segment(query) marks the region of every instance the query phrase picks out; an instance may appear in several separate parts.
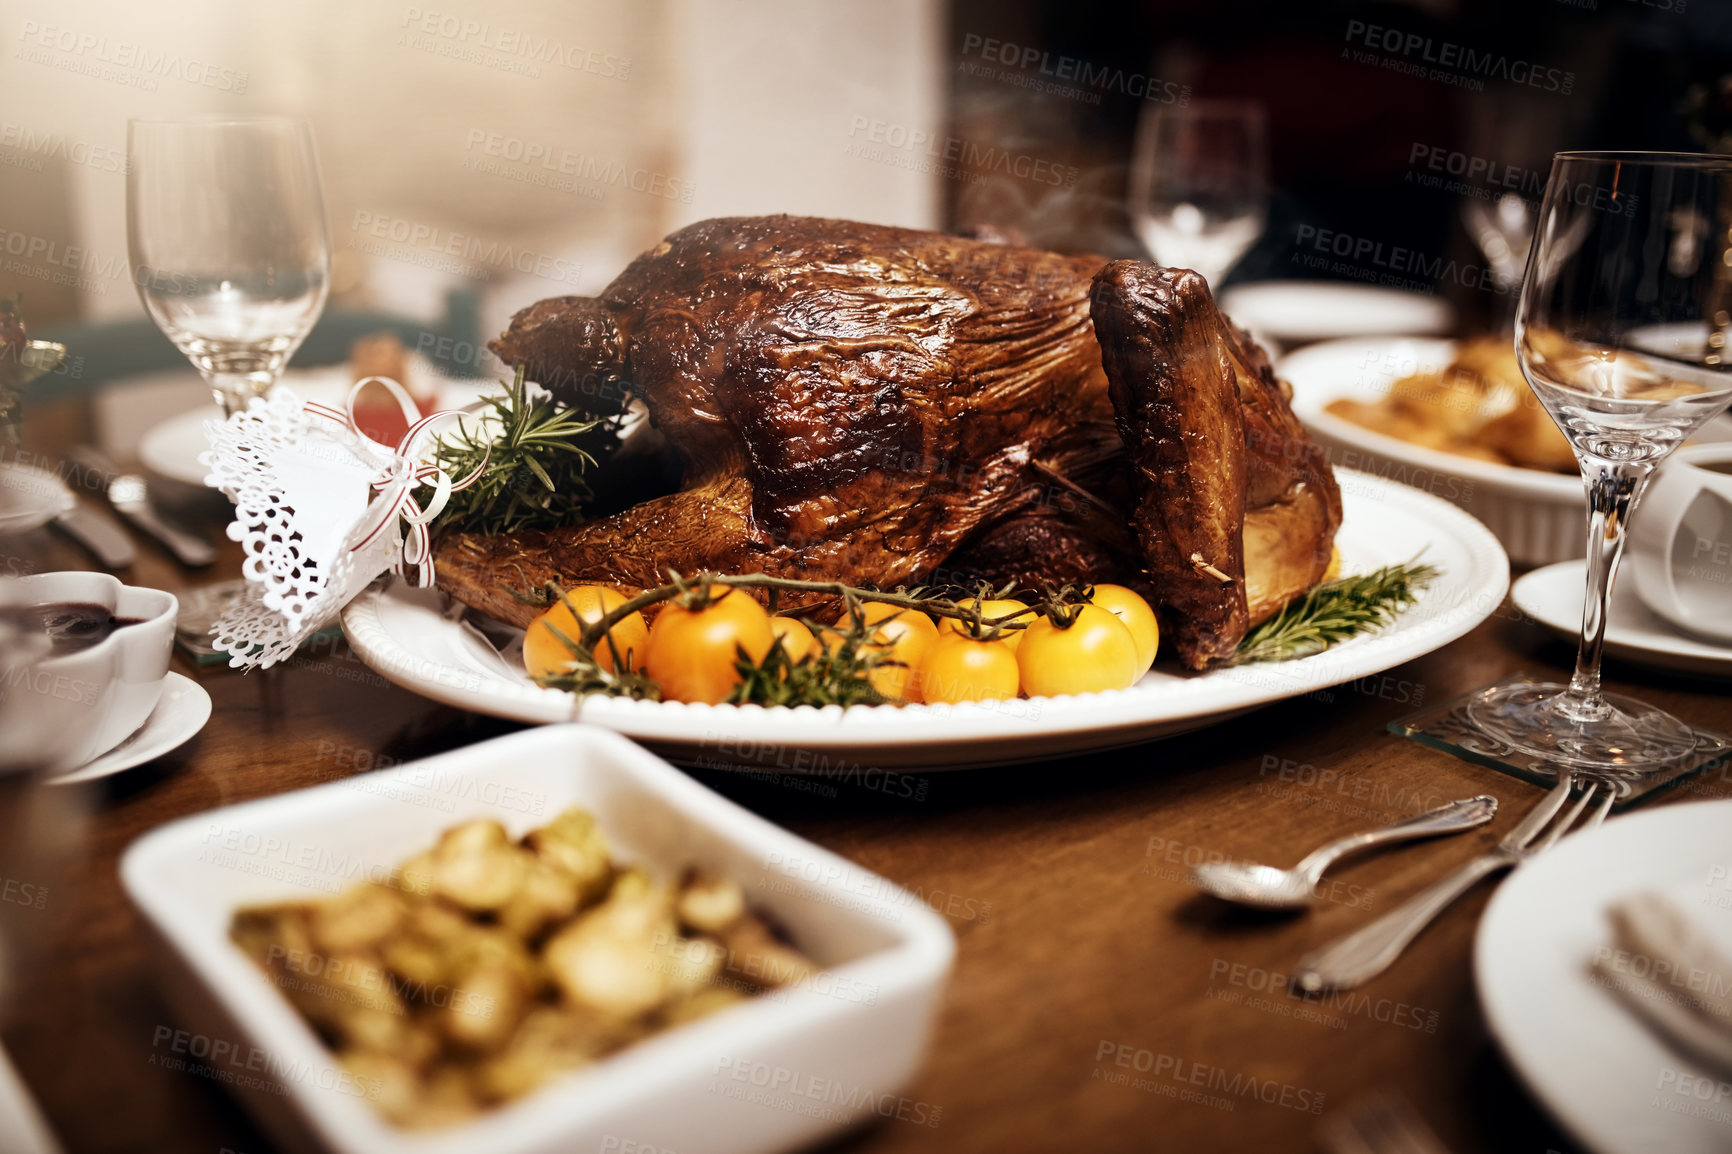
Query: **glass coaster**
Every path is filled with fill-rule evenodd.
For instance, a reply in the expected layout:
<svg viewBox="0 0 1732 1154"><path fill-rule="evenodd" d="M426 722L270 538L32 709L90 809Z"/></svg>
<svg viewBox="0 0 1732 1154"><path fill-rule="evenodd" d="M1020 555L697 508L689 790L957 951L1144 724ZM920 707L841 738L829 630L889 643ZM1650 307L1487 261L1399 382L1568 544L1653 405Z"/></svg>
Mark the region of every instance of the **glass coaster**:
<svg viewBox="0 0 1732 1154"><path fill-rule="evenodd" d="M1525 674L1517 674L1502 681L1389 722L1388 731L1427 746L1530 782L1549 786L1556 783L1559 767L1546 759L1518 751L1476 728L1468 718L1468 704L1488 691L1519 684L1538 684L1538 680ZM1732 754L1732 736L1684 722L1697 738L1695 749L1660 768L1627 775L1606 773L1622 786L1615 809L1620 809L1641 798L1696 772L1717 765Z"/></svg>
<svg viewBox="0 0 1732 1154"><path fill-rule="evenodd" d="M229 653L216 650L212 644L211 627L235 599L245 591L247 583L244 579L232 579L205 585L179 595L180 606L174 638L175 645L199 666L225 664L232 658ZM317 645L327 645L342 636L340 624L333 623L301 642L301 648L317 652Z"/></svg>
<svg viewBox="0 0 1732 1154"><path fill-rule="evenodd" d="M180 611L176 620L175 644L199 665L226 663L231 655L215 650L211 643L210 627L246 588L244 579L232 579L213 583L188 591L180 596Z"/></svg>

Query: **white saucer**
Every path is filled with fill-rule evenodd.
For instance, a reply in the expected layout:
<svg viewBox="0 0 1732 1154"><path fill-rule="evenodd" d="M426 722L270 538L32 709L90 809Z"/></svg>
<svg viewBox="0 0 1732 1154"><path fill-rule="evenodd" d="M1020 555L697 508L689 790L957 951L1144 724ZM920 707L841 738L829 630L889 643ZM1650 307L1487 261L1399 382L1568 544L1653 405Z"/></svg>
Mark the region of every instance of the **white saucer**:
<svg viewBox="0 0 1732 1154"><path fill-rule="evenodd" d="M202 730L212 712L212 699L197 682L173 671L167 673L161 699L145 724L119 745L93 760L50 780L51 785L73 784L111 775L155 759L179 747Z"/></svg>
<svg viewBox="0 0 1732 1154"><path fill-rule="evenodd" d="M1615 586L1610 602L1605 641L1606 653L1625 660L1659 668L1720 677L1732 677L1732 647L1682 635L1649 611L1635 595L1633 580L1622 576ZM1533 571L1516 580L1511 590L1511 599L1523 612L1572 643L1579 640L1585 585L1585 561L1578 560L1553 564Z"/></svg>
<svg viewBox="0 0 1732 1154"><path fill-rule="evenodd" d="M42 469L17 463L0 464L0 534L21 533L38 528L74 507L76 498L57 475Z"/></svg>
<svg viewBox="0 0 1732 1154"><path fill-rule="evenodd" d="M1274 280L1242 284L1224 290L1219 305L1237 324L1289 344L1354 336L1389 335L1437 335L1450 332L1455 322L1453 306L1438 297L1346 282Z"/></svg>

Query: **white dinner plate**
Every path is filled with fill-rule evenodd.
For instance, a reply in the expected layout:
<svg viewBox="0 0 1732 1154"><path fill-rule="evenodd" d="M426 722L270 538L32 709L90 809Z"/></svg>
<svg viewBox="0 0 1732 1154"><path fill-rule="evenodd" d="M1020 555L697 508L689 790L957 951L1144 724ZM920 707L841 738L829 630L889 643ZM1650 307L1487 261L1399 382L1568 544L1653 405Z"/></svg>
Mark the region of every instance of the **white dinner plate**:
<svg viewBox="0 0 1732 1154"><path fill-rule="evenodd" d="M1508 586L1508 559L1487 529L1443 500L1366 475L1340 471L1346 518L1337 539L1346 573L1422 558L1442 568L1442 575L1392 627L1307 658L1185 675L1160 665L1131 688L1105 693L955 705L799 708L644 702L596 696L584 699L533 684L518 666L509 665L442 593L376 583L346 607L341 618L348 640L363 661L383 676L429 698L465 709L531 723L577 720L612 728L688 764L744 764L788 772L856 771L890 766L940 768L1003 764L1120 746L1191 730L1269 703L1386 670L1445 645L1477 625L1501 603Z"/></svg>
<svg viewBox="0 0 1732 1154"><path fill-rule="evenodd" d="M1593 982L1588 962L1612 938L1604 913L1611 904L1637 892L1673 884L1696 868L1727 863L1732 800L1667 806L1612 819L1599 828L1570 838L1520 867L1496 892L1479 927L1474 958L1480 997L1490 1026L1522 1078L1563 1126L1597 1154L1708 1154L1732 1148L1732 1125L1690 1111L1704 1106L1732 1117L1732 1105L1724 1097L1705 1102L1678 1092L1681 1077L1707 1077L1710 1089L1723 1082L1655 1034L1610 991Z"/></svg>
<svg viewBox="0 0 1732 1154"><path fill-rule="evenodd" d="M138 442L138 458L150 470L163 477L194 486L202 486L208 470L197 458L210 447L203 428L206 422L222 418L215 404L204 404L155 424ZM346 364L285 372L279 380L293 388L303 399L340 404L353 381ZM478 379L457 381L437 375L430 367L420 368L418 360L412 360L412 377L419 392L423 383L435 398L436 408L460 407L497 388L496 381Z"/></svg>
<svg viewBox="0 0 1732 1154"><path fill-rule="evenodd" d="M1448 332L1454 326L1454 309L1439 297L1344 282L1273 280L1236 285L1221 292L1220 306L1237 324L1285 343L1325 340L1351 336L1407 334L1431 335Z"/></svg>
<svg viewBox="0 0 1732 1154"><path fill-rule="evenodd" d="M212 700L206 691L195 681L171 670L166 676L161 698L144 725L114 748L84 764L50 779L49 784L63 785L88 781L112 775L145 763L173 751L200 732L211 716Z"/></svg>
<svg viewBox="0 0 1732 1154"><path fill-rule="evenodd" d="M1615 657L1650 666L1711 676L1732 677L1732 647L1683 635L1652 613L1637 597L1633 579L1627 577L1615 583L1608 612L1605 651ZM1516 581L1511 591L1512 600L1526 614L1573 644L1579 640L1585 589L1585 561L1561 562L1530 572Z"/></svg>
<svg viewBox="0 0 1732 1154"><path fill-rule="evenodd" d="M13 462L0 464L0 534L21 533L36 529L73 508L76 502L71 491L58 476L45 470Z"/></svg>

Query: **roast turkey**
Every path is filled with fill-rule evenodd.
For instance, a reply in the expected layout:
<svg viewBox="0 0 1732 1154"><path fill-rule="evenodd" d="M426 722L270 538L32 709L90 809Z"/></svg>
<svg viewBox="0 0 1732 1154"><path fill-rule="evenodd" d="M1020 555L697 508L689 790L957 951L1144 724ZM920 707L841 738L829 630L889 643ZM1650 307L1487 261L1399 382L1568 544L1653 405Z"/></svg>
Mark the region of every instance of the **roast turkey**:
<svg viewBox="0 0 1732 1154"><path fill-rule="evenodd" d="M445 534L435 552L439 585L466 605L522 625L535 610L513 594L551 580L643 588L665 582L667 570L750 572L890 587L923 583L1118 581L1143 589L1161 610L1164 633L1191 669L1229 656L1247 628L1319 580L1340 520L1340 495L1322 452L1297 423L1261 349L1221 315L1197 273L846 221L780 216L707 220L680 230L631 263L600 296L546 299L518 313L492 351L568 402L604 414L637 396L684 469L681 488L579 526L503 535Z"/></svg>

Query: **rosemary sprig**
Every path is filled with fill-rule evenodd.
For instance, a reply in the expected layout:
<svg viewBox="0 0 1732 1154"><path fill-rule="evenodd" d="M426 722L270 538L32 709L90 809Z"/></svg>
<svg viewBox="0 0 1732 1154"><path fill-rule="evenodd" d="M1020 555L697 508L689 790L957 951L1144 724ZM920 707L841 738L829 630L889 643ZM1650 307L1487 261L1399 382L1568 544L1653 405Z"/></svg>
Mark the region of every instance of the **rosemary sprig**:
<svg viewBox="0 0 1732 1154"><path fill-rule="evenodd" d="M654 681L636 671L614 672L603 670L591 655L574 650L573 661L569 667L558 672L532 678L535 683L544 687L564 690L580 696L596 693L638 700L660 701L661 690Z"/></svg>
<svg viewBox="0 0 1732 1154"><path fill-rule="evenodd" d="M1353 636L1377 630L1391 623L1442 572L1435 566L1412 561L1318 585L1305 596L1249 631L1229 664L1286 660L1313 655Z"/></svg>
<svg viewBox="0 0 1732 1154"><path fill-rule="evenodd" d="M596 462L579 439L611 424L610 420L587 417L548 399L530 399L523 368L519 368L506 394L487 399L492 418L472 422L440 439L435 453L438 464L453 477L465 477L486 459L486 470L473 486L453 493L434 525L435 532L446 528L488 534L567 525L581 520L582 505L592 494L583 473Z"/></svg>
<svg viewBox="0 0 1732 1154"><path fill-rule="evenodd" d="M853 625L841 631L841 640L796 660L787 655L783 637L778 636L762 663L754 663L742 652L736 665L743 679L728 698L729 703L771 706L884 704L891 701L878 691L869 680L872 670L885 661L884 655L868 647L865 622L856 615ZM828 627L808 624L819 637Z"/></svg>

